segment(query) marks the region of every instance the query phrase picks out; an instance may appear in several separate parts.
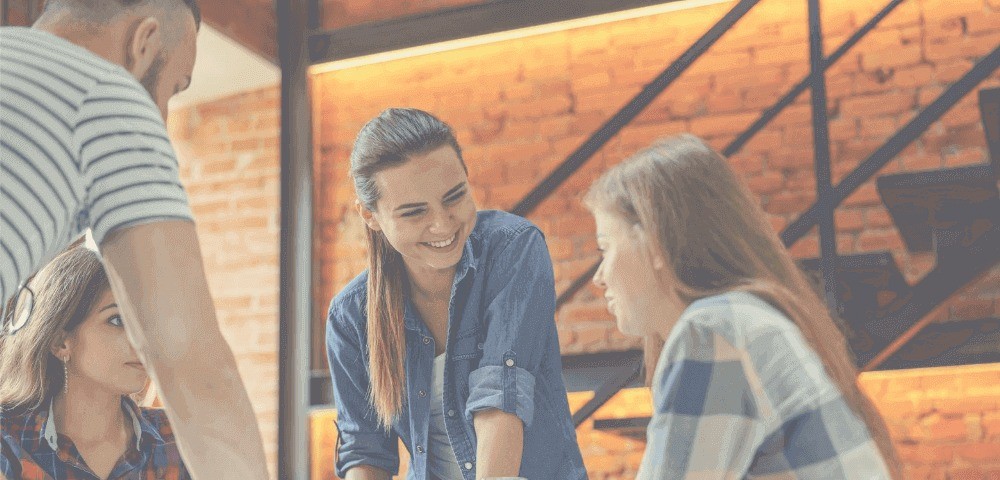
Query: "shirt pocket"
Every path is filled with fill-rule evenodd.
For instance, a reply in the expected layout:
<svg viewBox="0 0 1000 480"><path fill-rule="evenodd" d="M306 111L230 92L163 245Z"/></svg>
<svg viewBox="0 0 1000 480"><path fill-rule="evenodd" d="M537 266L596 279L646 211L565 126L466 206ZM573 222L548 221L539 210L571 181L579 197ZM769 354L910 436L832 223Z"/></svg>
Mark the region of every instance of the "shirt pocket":
<svg viewBox="0 0 1000 480"><path fill-rule="evenodd" d="M484 345L481 338L479 326L476 326L459 332L454 340L454 344L451 350L451 361L470 360L477 360L482 357Z"/></svg>

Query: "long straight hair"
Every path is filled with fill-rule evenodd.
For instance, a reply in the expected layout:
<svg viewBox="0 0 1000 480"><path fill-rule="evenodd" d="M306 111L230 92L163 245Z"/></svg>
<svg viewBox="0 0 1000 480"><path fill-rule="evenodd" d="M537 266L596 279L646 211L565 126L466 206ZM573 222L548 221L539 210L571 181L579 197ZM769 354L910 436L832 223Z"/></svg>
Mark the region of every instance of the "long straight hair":
<svg viewBox="0 0 1000 480"><path fill-rule="evenodd" d="M5 324L0 332L0 405L3 409L38 408L63 388L65 366L52 352L52 347L73 333L94 308L97 300L110 286L105 270L97 254L83 246L76 246L59 255L36 275L27 286L34 292L34 306L26 325L12 334ZM18 302L14 307L14 319L28 306L27 302Z"/></svg>
<svg viewBox="0 0 1000 480"><path fill-rule="evenodd" d="M586 195L585 203L592 211L600 209L617 214L648 232L669 263L675 279L670 286L685 303L730 291L743 291L759 296L787 316L801 332L811 348L817 353L827 372L852 409L866 424L894 476L899 474L895 453L885 424L872 402L860 389L857 380L858 372L844 336L802 271L796 266L749 190L735 175L723 157L691 134L661 140L610 170L594 184Z"/></svg>
<svg viewBox="0 0 1000 480"><path fill-rule="evenodd" d="M369 400L383 428L389 429L401 411L404 402L405 366L404 300L409 283L401 255L390 244L382 232L367 228L366 241L368 249L368 270L366 312L369 382ZM421 110L404 108L390 108L382 112L363 127L356 138L350 160L350 170L358 200L365 209L375 212L381 195L376 182L376 174L386 169L406 163L411 157L445 146L453 148L465 169L460 148L451 128L446 124L430 114Z"/></svg>

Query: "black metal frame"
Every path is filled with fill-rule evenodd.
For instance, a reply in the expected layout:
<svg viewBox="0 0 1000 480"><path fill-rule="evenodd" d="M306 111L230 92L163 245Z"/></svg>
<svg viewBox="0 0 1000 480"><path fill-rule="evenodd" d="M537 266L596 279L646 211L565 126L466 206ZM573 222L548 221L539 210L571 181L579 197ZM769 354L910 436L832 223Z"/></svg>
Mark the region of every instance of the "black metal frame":
<svg viewBox="0 0 1000 480"><path fill-rule="evenodd" d="M822 76L827 69L841 58L866 35L872 30L904 0L892 0L859 29L855 32L828 57L818 65L812 65L813 69L806 77L799 82L773 105L763 111L759 118L725 147L722 152L724 156L730 156L736 153L758 133L768 125L803 92L813 84L818 76ZM595 274L599 266L599 262L595 262L584 274L574 280L568 288L559 294L556 306L560 306L567 302L582 288L587 284L589 279ZM573 170L563 173L567 177L575 172L586 160L578 162ZM557 169L563 169L568 160ZM535 187L529 195L539 188ZM792 244L786 241L786 246Z"/></svg>
<svg viewBox="0 0 1000 480"><path fill-rule="evenodd" d="M892 0L827 59L822 59L822 39L818 0L809 0L811 70L809 75L751 125L749 129L735 139L724 151L727 156L733 154L786 107L807 87L813 88L813 126L816 158L818 200L805 213L783 230L781 237L784 244L789 247L818 224L820 228L821 256L826 301L833 311L837 311L836 298L836 237L833 211L852 193L928 128L934 122L1000 65L1000 47L982 58L965 74L865 160L862 164L833 188L830 179L824 71L869 32L902 1ZM559 184L584 164L598 149L594 149L587 158L574 158L575 152L520 203L513 212L527 214L557 188ZM911 326L945 297L933 303L921 302L907 307L886 319L895 325ZM557 297L557 306L561 306L583 288L599 267L599 260ZM943 280L947 275L940 274L927 277L913 289L915 294L928 293L927 299L938 297L930 292L933 288L946 286ZM944 265L943 270L966 272ZM952 285L948 290L953 293L957 286ZM601 135L604 127L593 136Z"/></svg>
<svg viewBox="0 0 1000 480"><path fill-rule="evenodd" d="M947 88L943 93L880 147L866 158L858 167L834 187L834 202L837 206L925 131L928 127L987 77L1000 65L1000 46L978 61L969 72ZM807 233L817 223L819 215L818 208L814 205L793 222L782 232L781 237L786 246L791 245Z"/></svg>
<svg viewBox="0 0 1000 480"><path fill-rule="evenodd" d="M280 256L279 289L279 370L278 479L309 478L309 430L308 426L310 347L312 305L311 296L300 292L311 292L312 270L313 179L311 121L307 79L308 62L304 48L309 0L281 0L275 2L278 22L278 50L282 75L281 86Z"/></svg>
<svg viewBox="0 0 1000 480"><path fill-rule="evenodd" d="M641 377L644 370L642 361L632 365L626 365L622 367L595 391L594 397L572 414L573 424L578 427L591 417L596 411L625 387Z"/></svg>
<svg viewBox="0 0 1000 480"><path fill-rule="evenodd" d="M341 60L390 51L548 24L569 20L674 2L678 0L500 0L491 0L432 12L373 22L330 30L316 31L309 35L310 60L315 64Z"/></svg>
<svg viewBox="0 0 1000 480"><path fill-rule="evenodd" d="M856 169L833 188L832 204L836 207L887 163L917 138L933 123L1000 65L1000 47L978 61L969 72L947 88L943 93L873 153ZM761 129L796 97L791 93L801 93L805 88L802 82L761 116L748 131L738 137L722 152L730 156L744 145L754 134ZM821 212L818 204L814 204L781 232L781 239L786 246L791 246L819 223ZM585 285L588 275L577 279L564 291L559 294L559 298L568 301ZM862 28L872 29L877 24L874 20L882 18L892 9L887 7ZM598 267L596 262L589 271L591 277ZM849 40L841 47L847 47L857 42ZM833 62L824 62L824 69L829 67ZM894 7L899 0L894 0L890 6Z"/></svg>
<svg viewBox="0 0 1000 480"><path fill-rule="evenodd" d="M834 211L836 206L833 202L827 110L827 101L825 77L826 64L823 52L823 40L819 0L809 0L808 5L810 54L812 79L811 90L815 166L817 191L817 205L820 217L819 228L821 262L825 299L830 311L837 311L837 291L836 270L837 256Z"/></svg>
<svg viewBox="0 0 1000 480"><path fill-rule="evenodd" d="M742 0L735 6L665 70L648 84L631 100L579 147L561 164L525 196L510 212L521 216L527 216L544 200L574 173L650 104L755 5L760 0Z"/></svg>

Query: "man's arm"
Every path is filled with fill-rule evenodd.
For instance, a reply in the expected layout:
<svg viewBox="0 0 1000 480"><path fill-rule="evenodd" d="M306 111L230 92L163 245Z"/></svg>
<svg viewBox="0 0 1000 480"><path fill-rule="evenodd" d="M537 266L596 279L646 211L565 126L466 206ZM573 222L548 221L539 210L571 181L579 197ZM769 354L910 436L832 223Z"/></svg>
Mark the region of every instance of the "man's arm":
<svg viewBox="0 0 1000 480"><path fill-rule="evenodd" d="M515 477L519 475L523 449L524 426L519 416L496 409L477 411L474 415L474 426L477 438L477 463L476 472L479 479L494 477Z"/></svg>
<svg viewBox="0 0 1000 480"><path fill-rule="evenodd" d="M151 377L163 396L163 403L187 468L196 479L267 479L267 470L258 426L231 350L220 332L213 303L209 293L195 226L190 221L162 221L120 229L107 236L100 246L110 282L130 339Z"/></svg>

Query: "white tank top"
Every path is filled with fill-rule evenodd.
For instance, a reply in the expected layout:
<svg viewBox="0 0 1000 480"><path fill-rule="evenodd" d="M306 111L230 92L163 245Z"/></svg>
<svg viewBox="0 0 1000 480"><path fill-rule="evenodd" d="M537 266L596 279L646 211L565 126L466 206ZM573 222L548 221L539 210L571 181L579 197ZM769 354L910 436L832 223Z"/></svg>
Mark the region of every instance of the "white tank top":
<svg viewBox="0 0 1000 480"><path fill-rule="evenodd" d="M427 468L430 479L439 480L465 480L450 442L445 425L445 419L443 411L443 394L444 370L446 355L442 354L435 357L432 376L430 417L428 435L428 445Z"/></svg>

